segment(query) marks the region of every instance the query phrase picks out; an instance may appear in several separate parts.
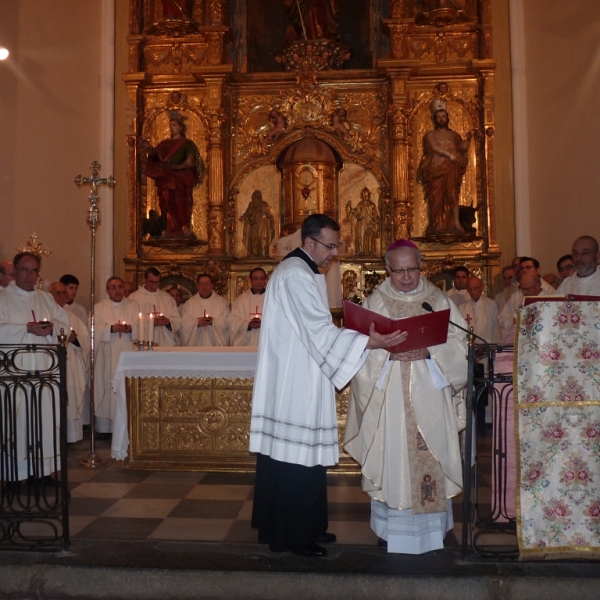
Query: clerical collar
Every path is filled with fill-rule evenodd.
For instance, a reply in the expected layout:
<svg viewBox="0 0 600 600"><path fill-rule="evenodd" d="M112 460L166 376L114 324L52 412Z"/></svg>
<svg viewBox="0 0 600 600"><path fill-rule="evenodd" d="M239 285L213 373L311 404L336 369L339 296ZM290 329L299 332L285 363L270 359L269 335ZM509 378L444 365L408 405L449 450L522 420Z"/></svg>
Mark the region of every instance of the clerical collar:
<svg viewBox="0 0 600 600"><path fill-rule="evenodd" d="M123 305L123 301L124 299L119 302L116 302L112 300L109 298L109 301L112 307L120 307Z"/></svg>
<svg viewBox="0 0 600 600"><path fill-rule="evenodd" d="M265 287L262 291L256 292L251 288L250 290L252 294L257 295L261 295L265 293L266 289ZM287 256L286 257L287 259Z"/></svg>
<svg viewBox="0 0 600 600"><path fill-rule="evenodd" d="M315 274L320 274L320 272L317 265L307 252L300 247L299 247L294 250L286 255L283 260L290 258L295 257L302 259L311 269Z"/></svg>

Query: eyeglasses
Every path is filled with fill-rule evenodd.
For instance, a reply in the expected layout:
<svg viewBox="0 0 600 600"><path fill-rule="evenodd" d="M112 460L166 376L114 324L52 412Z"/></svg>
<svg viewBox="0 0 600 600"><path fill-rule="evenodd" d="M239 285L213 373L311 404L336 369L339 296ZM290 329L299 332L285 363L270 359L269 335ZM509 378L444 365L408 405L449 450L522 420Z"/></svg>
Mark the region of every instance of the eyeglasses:
<svg viewBox="0 0 600 600"><path fill-rule="evenodd" d="M529 270L537 268L533 265L523 265L521 266L520 266L519 270L523 271L524 270Z"/></svg>
<svg viewBox="0 0 600 600"><path fill-rule="evenodd" d="M21 272L25 274L29 274L38 275L39 273L39 269L18 268L17 268L14 270L17 271Z"/></svg>
<svg viewBox="0 0 600 600"><path fill-rule="evenodd" d="M324 246L329 250L331 251L336 249L343 245L341 241L336 244L332 243L328 244L326 244L313 237L309 236L312 240Z"/></svg>
<svg viewBox="0 0 600 600"><path fill-rule="evenodd" d="M567 266L559 267L558 271L562 273L563 272L568 271L575 270L575 269L574 265L565 265Z"/></svg>
<svg viewBox="0 0 600 600"><path fill-rule="evenodd" d="M388 266L387 268L391 274L411 275L420 271L420 267L409 268L405 269L392 269Z"/></svg>

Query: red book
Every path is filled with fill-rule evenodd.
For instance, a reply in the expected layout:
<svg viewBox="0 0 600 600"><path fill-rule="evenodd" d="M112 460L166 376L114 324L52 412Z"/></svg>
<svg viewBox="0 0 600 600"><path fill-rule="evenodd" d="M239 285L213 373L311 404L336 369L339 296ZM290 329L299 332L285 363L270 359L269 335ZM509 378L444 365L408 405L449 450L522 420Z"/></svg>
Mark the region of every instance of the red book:
<svg viewBox="0 0 600 600"><path fill-rule="evenodd" d="M395 353L424 348L446 343L450 316L450 308L436 312L427 312L417 316L398 319L391 319L347 300L343 300L343 315L345 327L359 332L368 335L371 323L375 323L375 330L381 334L387 334L397 331L407 331L409 335L406 341L401 344L386 349L390 352Z"/></svg>

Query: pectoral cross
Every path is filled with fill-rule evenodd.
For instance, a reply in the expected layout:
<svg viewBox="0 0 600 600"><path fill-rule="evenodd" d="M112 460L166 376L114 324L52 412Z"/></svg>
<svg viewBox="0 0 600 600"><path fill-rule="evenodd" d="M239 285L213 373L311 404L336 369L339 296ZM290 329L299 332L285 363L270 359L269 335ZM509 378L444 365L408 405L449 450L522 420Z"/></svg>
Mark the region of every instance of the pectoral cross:
<svg viewBox="0 0 600 600"><path fill-rule="evenodd" d="M468 313L465 319L467 322L470 327L470 323L473 319L472 318Z"/></svg>

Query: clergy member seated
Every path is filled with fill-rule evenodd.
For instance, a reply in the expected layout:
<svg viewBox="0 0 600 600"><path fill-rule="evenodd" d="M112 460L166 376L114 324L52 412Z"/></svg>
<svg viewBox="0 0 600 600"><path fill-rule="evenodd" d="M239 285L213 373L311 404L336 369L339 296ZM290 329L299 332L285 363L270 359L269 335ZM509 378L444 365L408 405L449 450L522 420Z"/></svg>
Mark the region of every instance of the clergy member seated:
<svg viewBox="0 0 600 600"><path fill-rule="evenodd" d="M230 310L229 303L213 291L214 284L211 276L206 273L198 275L197 284L198 294L194 295L185 303L182 313L182 328L181 335L182 345L189 346L229 346L229 318Z"/></svg>
<svg viewBox="0 0 600 600"><path fill-rule="evenodd" d="M136 303L146 319L152 314L154 325L154 343L159 346L165 346L170 347L178 345L177 333L181 326L181 320L174 300L168 293L158 289L161 279L160 272L154 266L145 270L143 279L144 285L128 297Z"/></svg>
<svg viewBox="0 0 600 600"><path fill-rule="evenodd" d="M95 397L96 430L100 433L101 438L108 439L112 435L116 403L116 394L112 386L114 375L121 352L134 350L133 341L138 339L138 316L139 310L135 302L129 298L124 298L124 281L118 277L110 277L106 284L106 290L109 297L95 305L95 346L96 350L94 390L95 388Z"/></svg>
<svg viewBox="0 0 600 600"><path fill-rule="evenodd" d="M469 299L469 295L466 288L469 275L470 275L469 270L464 266L458 266L453 269L453 287L446 291L447 296L451 298L454 303L458 307Z"/></svg>
<svg viewBox="0 0 600 600"><path fill-rule="evenodd" d="M229 320L229 327L232 346L258 346L265 294L267 277L265 271L260 266L250 270L250 289L239 296L233 303Z"/></svg>
<svg viewBox="0 0 600 600"><path fill-rule="evenodd" d="M36 288L41 261L37 255L29 252L21 252L13 258L15 278L5 289L0 290L0 341L4 344L57 344L61 330L69 332L69 321L67 313L57 305L51 295ZM16 439L2 440L2 448L9 452L10 458L1 455L0 460L16 461L16 473L4 471L7 478L22 480L32 477L48 482L48 478L54 471L54 465L59 463L58 454L60 450L59 396L57 392L53 397L46 391L42 392L40 406L41 413L31 416L32 402L27 409L23 389L18 389L14 396L15 431L10 432ZM22 352L15 360L15 367L25 370L44 370L50 368L52 359L46 352ZM35 418L40 419L42 450L36 450L37 462L31 458L29 431Z"/></svg>
<svg viewBox="0 0 600 600"><path fill-rule="evenodd" d="M69 322L69 336L67 348L67 390L68 394L67 411L67 443L73 443L83 439L83 419L84 401L88 379L90 347L90 339L87 325L73 312L67 311ZM68 294L65 284L56 282L50 285L50 293L61 308L65 308L68 300Z"/></svg>
<svg viewBox="0 0 600 600"><path fill-rule="evenodd" d="M371 496L371 526L379 537L387 542L388 552L419 554L442 548L445 535L453 526L451 498L460 493L462 488L462 472L459 432L465 425L465 411L461 392L467 381L467 353L465 333L450 325L446 344L394 354L384 349L371 350L364 364L352 380L345 436L345 448L361 465L363 490ZM368 309L391 318L412 317L426 312L422 305L427 302L435 311L450 309L450 321L466 326L458 308L445 294L420 274L421 258L416 245L408 240L398 240L390 245L386 254L386 267L389 277L364 302Z"/></svg>
<svg viewBox="0 0 600 600"><path fill-rule="evenodd" d="M600 272L597 268L597 265L600 260L599 246L597 240L590 236L581 236L574 241L572 251L572 258L575 269L575 273L565 279L559 287L556 293L564 295L570 294L600 296Z"/></svg>
<svg viewBox="0 0 600 600"><path fill-rule="evenodd" d="M59 282L65 285L67 294L67 301L64 307L66 311L75 313L80 320L84 323L88 323L88 311L83 305L76 301L76 298L79 286L79 280L74 275L66 274L60 278Z"/></svg>

